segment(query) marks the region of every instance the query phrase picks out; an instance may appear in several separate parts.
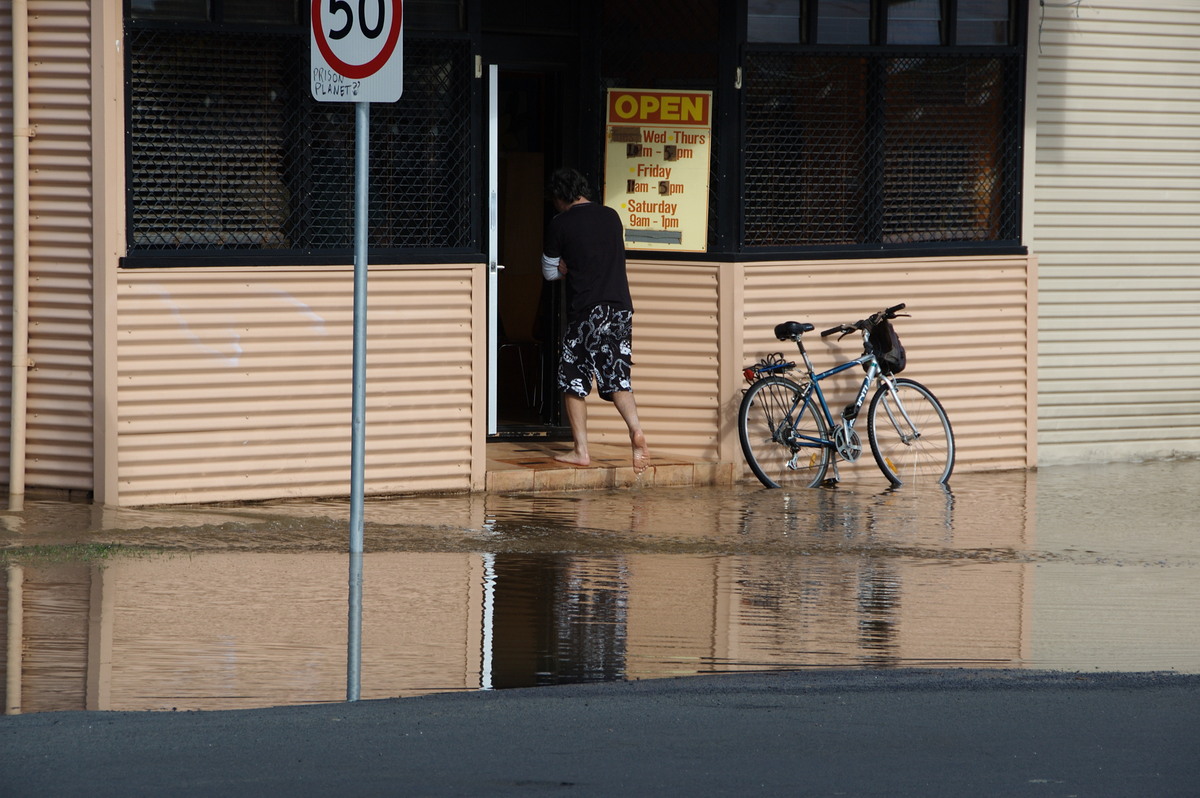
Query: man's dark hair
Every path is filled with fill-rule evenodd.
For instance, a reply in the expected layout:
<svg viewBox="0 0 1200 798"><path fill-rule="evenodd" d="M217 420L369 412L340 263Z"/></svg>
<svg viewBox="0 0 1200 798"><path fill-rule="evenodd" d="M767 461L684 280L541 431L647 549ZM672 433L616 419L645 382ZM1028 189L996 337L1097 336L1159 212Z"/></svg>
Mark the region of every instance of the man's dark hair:
<svg viewBox="0 0 1200 798"><path fill-rule="evenodd" d="M587 179L578 171L572 168L565 167L557 170L552 174L549 183L549 192L552 198L568 203L574 202L580 196L591 200L591 191Z"/></svg>

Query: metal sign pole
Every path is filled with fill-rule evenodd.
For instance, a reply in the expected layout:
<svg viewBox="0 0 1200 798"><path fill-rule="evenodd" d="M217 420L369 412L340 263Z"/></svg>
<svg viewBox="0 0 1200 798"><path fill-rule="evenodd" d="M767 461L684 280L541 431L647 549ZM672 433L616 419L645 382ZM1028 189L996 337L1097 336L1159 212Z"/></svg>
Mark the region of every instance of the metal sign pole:
<svg viewBox="0 0 1200 798"><path fill-rule="evenodd" d="M367 300L367 229L368 207L369 102L356 103L355 215L353 350L351 508L351 529L350 552L360 554L363 550L364 444L365 440L365 351Z"/></svg>
<svg viewBox="0 0 1200 798"><path fill-rule="evenodd" d="M367 229L368 209L369 101L356 103L355 222L352 407L350 544L350 605L347 675L347 701L357 701L360 694L361 657L361 611L363 532L365 437L365 352L367 301Z"/></svg>

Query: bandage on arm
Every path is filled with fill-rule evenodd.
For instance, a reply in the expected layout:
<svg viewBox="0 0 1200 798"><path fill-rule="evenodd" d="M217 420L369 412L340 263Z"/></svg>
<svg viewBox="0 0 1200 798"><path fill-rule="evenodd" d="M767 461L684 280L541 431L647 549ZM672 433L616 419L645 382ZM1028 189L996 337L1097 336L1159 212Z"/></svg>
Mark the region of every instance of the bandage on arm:
<svg viewBox="0 0 1200 798"><path fill-rule="evenodd" d="M551 281L561 279L562 275L559 270L559 265L562 258L551 258L544 254L541 259L543 276L546 280Z"/></svg>

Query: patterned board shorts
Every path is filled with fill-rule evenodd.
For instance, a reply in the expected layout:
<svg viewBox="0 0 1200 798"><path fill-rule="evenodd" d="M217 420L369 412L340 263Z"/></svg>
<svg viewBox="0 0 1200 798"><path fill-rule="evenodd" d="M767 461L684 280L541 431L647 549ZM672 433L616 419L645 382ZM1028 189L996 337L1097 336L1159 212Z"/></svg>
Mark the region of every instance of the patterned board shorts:
<svg viewBox="0 0 1200 798"><path fill-rule="evenodd" d="M558 373L558 383L560 391L585 397L591 392L592 374L595 374L600 397L606 401L611 401L612 392L631 390L631 366L632 311L617 309L607 305L597 305L583 321L568 323L563 338L562 356Z"/></svg>

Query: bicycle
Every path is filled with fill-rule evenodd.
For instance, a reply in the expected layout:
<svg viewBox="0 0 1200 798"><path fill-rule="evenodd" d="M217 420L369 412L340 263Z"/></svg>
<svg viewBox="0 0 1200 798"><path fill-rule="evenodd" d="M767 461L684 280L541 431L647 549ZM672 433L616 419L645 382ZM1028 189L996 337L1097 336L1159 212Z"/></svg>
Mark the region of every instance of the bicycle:
<svg viewBox="0 0 1200 798"><path fill-rule="evenodd" d="M835 455L848 462L856 461L862 453L862 441L854 426L872 383L879 383L867 410L867 435L876 463L893 486L931 481L947 484L954 466L955 448L951 425L942 405L928 388L913 380L894 376L906 366L904 351L890 322L906 305L901 303L852 324L843 324L821 332L822 337L840 333L839 340L856 331L863 335L863 355L817 374L801 337L815 326L790 320L774 327L776 339L796 342L807 374L798 382L783 376L797 367L777 352L742 371L750 385L742 398L738 418L740 442L745 459L759 481L769 488L802 483L810 488L838 482ZM835 423L820 382L860 364L867 371L854 402L847 405ZM832 462L835 475L825 480Z"/></svg>

